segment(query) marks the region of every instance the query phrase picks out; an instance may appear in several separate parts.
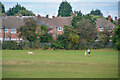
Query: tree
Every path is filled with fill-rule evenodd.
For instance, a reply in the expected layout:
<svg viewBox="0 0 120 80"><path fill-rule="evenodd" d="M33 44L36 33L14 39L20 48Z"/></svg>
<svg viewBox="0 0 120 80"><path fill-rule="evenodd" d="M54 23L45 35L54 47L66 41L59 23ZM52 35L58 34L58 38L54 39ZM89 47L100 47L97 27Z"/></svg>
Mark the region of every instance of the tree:
<svg viewBox="0 0 120 80"><path fill-rule="evenodd" d="M63 35L58 36L57 40L56 41L56 45L57 47L55 48L59 48L62 49L60 48L69 49L84 49L91 45L95 40L97 35L97 33L96 24L94 18L92 18L89 14L85 15L82 14L81 11L78 11L74 12L75 16L74 16L71 22L72 26L68 26L66 25L62 28L64 28L64 32Z"/></svg>
<svg viewBox="0 0 120 80"><path fill-rule="evenodd" d="M77 28L77 25L76 25L78 21L82 20L83 16L84 15L80 12L82 11L74 11L75 16L73 18L71 22L72 26L75 28Z"/></svg>
<svg viewBox="0 0 120 80"><path fill-rule="evenodd" d="M45 25L41 25L41 29L40 30L42 31L38 32L38 34L40 37L40 42L43 43L47 43L51 41L52 41L52 37L49 33L48 35L47 27Z"/></svg>
<svg viewBox="0 0 120 80"><path fill-rule="evenodd" d="M0 2L0 11L2 11L2 13L5 13L5 8L4 5ZM2 9L2 10L1 10Z"/></svg>
<svg viewBox="0 0 120 80"><path fill-rule="evenodd" d="M96 15L103 16L102 12L98 9L94 10L93 10L89 13L92 15Z"/></svg>
<svg viewBox="0 0 120 80"><path fill-rule="evenodd" d="M77 14L77 15L73 17L73 18L71 22L73 27L74 27L74 31L75 29L78 36L79 34L79 46L85 46L82 48L86 48L84 47L91 43L95 41L97 33L95 19L88 14L87 15L83 15L80 11L75 13Z"/></svg>
<svg viewBox="0 0 120 80"><path fill-rule="evenodd" d="M103 44L104 49L108 44L110 39L110 35L111 35L109 31L108 32L106 28L103 32L98 32L99 37L98 35L99 44L100 42L102 46Z"/></svg>
<svg viewBox="0 0 120 80"><path fill-rule="evenodd" d="M96 31L97 33L96 26L94 24L93 25L89 19L87 19L84 18L78 22L77 23L77 33L79 36L80 45L84 44L86 46L89 44L94 42L96 38L96 34L97 36Z"/></svg>
<svg viewBox="0 0 120 80"><path fill-rule="evenodd" d="M57 43L53 45L56 45L55 48L60 49L79 49L78 45L79 41L79 37L76 33L76 30L72 27L74 26L68 26L66 25L62 28L64 28L64 34L62 35L58 35L56 42Z"/></svg>
<svg viewBox="0 0 120 80"><path fill-rule="evenodd" d="M29 41L31 42L29 43L35 42L37 38L36 29L38 26L41 26L39 25L38 25L37 21L32 18L28 18L23 21L25 21L25 25L21 26L18 30L18 33L20 33L19 36L24 37Z"/></svg>
<svg viewBox="0 0 120 80"><path fill-rule="evenodd" d="M35 15L32 11L24 10L20 10L18 13L14 14L16 16L20 14L22 14L24 16L31 16Z"/></svg>
<svg viewBox="0 0 120 80"><path fill-rule="evenodd" d="M12 7L14 8L10 8L6 13L8 16L12 16L16 14L21 10L26 10L26 8L17 3L18 4Z"/></svg>
<svg viewBox="0 0 120 80"><path fill-rule="evenodd" d="M58 16L64 17L68 17L71 16L72 11L72 7L71 7L70 3L66 2L68 1L64 1L60 4L59 8L57 17Z"/></svg>
<svg viewBox="0 0 120 80"><path fill-rule="evenodd" d="M114 35L112 39L112 41L115 47L119 50L120 50L120 17L118 20L118 25L114 30Z"/></svg>

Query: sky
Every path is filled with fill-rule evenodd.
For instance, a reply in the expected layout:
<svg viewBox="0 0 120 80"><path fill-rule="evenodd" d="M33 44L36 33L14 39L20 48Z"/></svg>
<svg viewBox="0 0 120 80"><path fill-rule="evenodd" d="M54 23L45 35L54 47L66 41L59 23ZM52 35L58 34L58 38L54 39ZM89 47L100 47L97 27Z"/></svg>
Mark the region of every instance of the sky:
<svg viewBox="0 0 120 80"><path fill-rule="evenodd" d="M27 8L29 10L35 13L36 15L39 14L42 16L45 16L49 14L50 17L54 16L53 15L57 16L57 11L58 13L59 6L62 1L63 0L2 0L1 2L4 4L6 12L9 8L11 8L18 3L23 6ZM102 12L105 18L106 17L109 15L111 15L113 18L113 20L115 16L118 16L118 1L120 0L66 0L71 4L73 11L76 10L82 10L80 11L84 14L91 13L89 12L93 9L100 9Z"/></svg>
<svg viewBox="0 0 120 80"><path fill-rule="evenodd" d="M61 2L63 0L1 0L1 2L29 2L27 1L32 2ZM69 2L119 2L119 0L66 0Z"/></svg>

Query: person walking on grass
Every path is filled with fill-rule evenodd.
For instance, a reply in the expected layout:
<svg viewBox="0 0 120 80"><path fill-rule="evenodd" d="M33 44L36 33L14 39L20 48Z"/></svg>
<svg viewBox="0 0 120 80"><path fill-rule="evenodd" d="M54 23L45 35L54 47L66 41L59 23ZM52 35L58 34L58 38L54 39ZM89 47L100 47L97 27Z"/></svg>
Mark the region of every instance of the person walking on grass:
<svg viewBox="0 0 120 80"><path fill-rule="evenodd" d="M90 49L88 47L88 53L90 57Z"/></svg>

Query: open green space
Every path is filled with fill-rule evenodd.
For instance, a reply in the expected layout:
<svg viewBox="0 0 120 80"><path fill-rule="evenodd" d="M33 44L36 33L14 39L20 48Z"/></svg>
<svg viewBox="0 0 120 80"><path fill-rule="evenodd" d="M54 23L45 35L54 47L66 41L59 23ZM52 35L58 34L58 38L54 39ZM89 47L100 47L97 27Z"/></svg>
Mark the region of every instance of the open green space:
<svg viewBox="0 0 120 80"><path fill-rule="evenodd" d="M91 50L91 56L86 56L84 55L85 51L83 50L52 50L54 51L50 50L2 50L3 65L2 66L2 77L5 78L118 78L118 52L117 50L109 49L99 49L97 50ZM35 53L33 55L29 55L28 56L27 51L31 51Z"/></svg>

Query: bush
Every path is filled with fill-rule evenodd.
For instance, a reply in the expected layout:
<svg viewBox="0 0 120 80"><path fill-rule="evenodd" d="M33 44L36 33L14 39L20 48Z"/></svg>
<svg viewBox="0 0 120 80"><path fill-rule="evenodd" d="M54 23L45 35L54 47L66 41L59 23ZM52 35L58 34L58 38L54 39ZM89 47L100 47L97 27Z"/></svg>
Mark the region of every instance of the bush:
<svg viewBox="0 0 120 80"><path fill-rule="evenodd" d="M23 49L21 44L16 43L18 42L12 41L4 41L2 44L2 49L6 49L15 50L19 50Z"/></svg>
<svg viewBox="0 0 120 80"><path fill-rule="evenodd" d="M47 50L49 47L49 45L45 44L44 46L44 50Z"/></svg>

